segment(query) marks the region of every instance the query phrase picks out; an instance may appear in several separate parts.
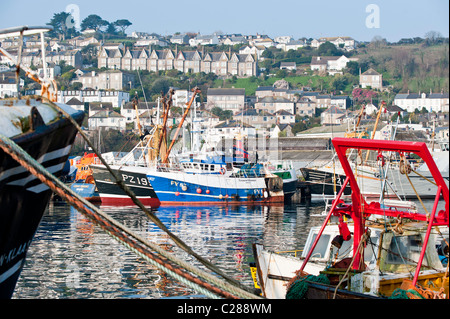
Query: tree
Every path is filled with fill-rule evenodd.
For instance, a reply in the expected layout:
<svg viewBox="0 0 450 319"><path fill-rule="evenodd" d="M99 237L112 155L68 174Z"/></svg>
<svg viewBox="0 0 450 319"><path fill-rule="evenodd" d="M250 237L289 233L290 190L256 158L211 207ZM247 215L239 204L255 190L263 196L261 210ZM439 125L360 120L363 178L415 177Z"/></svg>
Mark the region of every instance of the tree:
<svg viewBox="0 0 450 319"><path fill-rule="evenodd" d="M151 86L151 94L162 94L160 93L166 94L169 90L172 85L172 81L166 78L159 78L153 82Z"/></svg>
<svg viewBox="0 0 450 319"><path fill-rule="evenodd" d="M125 34L125 32L126 28L127 28L133 24L128 20L126 19L119 19L112 23L117 27L120 28L124 36Z"/></svg>
<svg viewBox="0 0 450 319"><path fill-rule="evenodd" d="M114 23L108 23L107 30L106 28L106 33L110 35L116 35L117 33L117 31Z"/></svg>
<svg viewBox="0 0 450 319"><path fill-rule="evenodd" d="M222 121L229 119L231 119L233 115L233 112L230 110L223 110L222 108L218 107L214 107L211 109L211 113L219 117L219 120Z"/></svg>
<svg viewBox="0 0 450 319"><path fill-rule="evenodd" d="M96 30L94 31L99 31L101 27L107 26L109 24L108 21L104 20L99 16L94 14L91 14L82 21L81 26L81 30L92 29Z"/></svg>
<svg viewBox="0 0 450 319"><path fill-rule="evenodd" d="M426 44L431 45L438 43L438 40L443 37L442 36L439 32L435 31L430 31L425 34L425 36Z"/></svg>
<svg viewBox="0 0 450 319"><path fill-rule="evenodd" d="M359 105L361 104L365 104L373 101L371 100L375 98L376 98L378 93L367 89L355 88L352 92L354 103Z"/></svg>
<svg viewBox="0 0 450 319"><path fill-rule="evenodd" d="M346 66L346 71L351 74L357 76L359 75L359 71L360 67L358 62L354 61L349 61Z"/></svg>
<svg viewBox="0 0 450 319"><path fill-rule="evenodd" d="M341 50L337 49L335 45L328 41L319 46L318 51L318 55L321 56L335 56L342 55L343 53Z"/></svg>
<svg viewBox="0 0 450 319"><path fill-rule="evenodd" d="M375 48L380 48L386 46L387 42L386 39L381 37L382 36L376 35L378 36L374 36L370 43L370 47Z"/></svg>
<svg viewBox="0 0 450 319"><path fill-rule="evenodd" d="M73 35L77 33L74 27L68 28L68 19L72 19L70 13L64 12L57 13L54 14L52 20L46 24L52 26L54 30L50 33L56 35L58 35L60 39L65 40L66 36Z"/></svg>

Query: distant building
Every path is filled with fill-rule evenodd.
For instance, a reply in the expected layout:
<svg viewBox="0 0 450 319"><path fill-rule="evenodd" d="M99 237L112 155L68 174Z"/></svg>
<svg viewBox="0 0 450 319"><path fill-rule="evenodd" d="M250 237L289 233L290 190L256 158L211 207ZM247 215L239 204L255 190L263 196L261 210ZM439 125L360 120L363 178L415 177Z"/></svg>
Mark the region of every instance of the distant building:
<svg viewBox="0 0 450 319"><path fill-rule="evenodd" d="M349 37L320 37L322 38L312 40L311 45L311 47L317 48L322 44L329 42L333 44L339 49L343 49L347 51L350 51L356 48L356 42L353 38Z"/></svg>
<svg viewBox="0 0 450 319"><path fill-rule="evenodd" d="M280 69L284 69L294 71L296 71L297 67L296 68L296 63L294 62L281 62L280 65Z"/></svg>
<svg viewBox="0 0 450 319"><path fill-rule="evenodd" d="M97 90L99 89L103 89L107 90L111 89L118 90L129 90L134 87L135 77L134 75L130 73L117 70L109 70L98 73L94 71L85 73L78 78L77 81L81 82L83 86L81 87L84 89L88 88Z"/></svg>
<svg viewBox="0 0 450 319"><path fill-rule="evenodd" d="M252 54L240 54L229 52L182 51L166 49L162 50L148 50L144 48L124 51L120 49L107 49L103 48L100 53L98 59L98 67L103 68L129 70L145 70L157 72L171 70L175 69L183 73L198 73L202 72L209 73L213 73L219 76L224 76L235 75L240 77L257 76L257 58Z"/></svg>
<svg viewBox="0 0 450 319"><path fill-rule="evenodd" d="M382 89L382 74L378 73L378 72L371 68L359 75L359 80L361 88L365 88L369 87L380 90Z"/></svg>
<svg viewBox="0 0 450 319"><path fill-rule="evenodd" d="M10 97L17 97L18 95L16 80L15 76L15 72L4 72L0 73L0 96L1 98ZM24 84L24 80L21 78L19 83L20 87L21 88L22 88Z"/></svg>
<svg viewBox="0 0 450 319"><path fill-rule="evenodd" d="M120 114L124 117L127 123L130 122L134 121L137 117L136 110L136 108L132 102L128 102L121 106ZM143 114L144 112L148 118L149 113L153 115L155 113L154 111L157 107L157 102L148 102L148 103L141 101L139 101L137 105L137 110L138 114ZM147 113L146 114L147 111L151 111Z"/></svg>
<svg viewBox="0 0 450 319"><path fill-rule="evenodd" d="M262 53L266 50L266 47L262 46L247 45L239 49L239 54L254 55L254 56L256 55L257 60L260 60L261 58Z"/></svg>
<svg viewBox="0 0 450 319"><path fill-rule="evenodd" d="M285 137L293 137L294 135L292 132L293 127L292 124L278 124L271 130L270 135L270 137L275 138L281 137L279 136L283 133Z"/></svg>
<svg viewBox="0 0 450 319"><path fill-rule="evenodd" d="M251 123L251 125L258 129L267 128L277 123L277 119L275 115L271 113L259 110L253 109L246 109L246 110L239 112L234 115L233 119L238 121L242 121L247 124Z"/></svg>
<svg viewBox="0 0 450 319"><path fill-rule="evenodd" d="M295 111L295 103L292 101L283 97L271 96L267 96L255 102L255 107L257 110L266 111L264 112L274 113L278 111L283 110L287 111L294 115Z"/></svg>
<svg viewBox="0 0 450 319"><path fill-rule="evenodd" d="M339 108L335 106L333 106L321 113L321 124L324 125L339 125L343 123L344 123L344 119L346 118L346 112Z"/></svg>
<svg viewBox="0 0 450 319"><path fill-rule="evenodd" d="M183 45L189 44L189 37L185 34L176 34L171 37L170 42L173 43Z"/></svg>
<svg viewBox="0 0 450 319"><path fill-rule="evenodd" d="M292 40L292 41L285 43L278 43L276 46L276 48L278 48L284 51L294 50L294 51L305 46L304 42L302 40L298 40L296 41Z"/></svg>
<svg viewBox="0 0 450 319"><path fill-rule="evenodd" d="M85 110L84 103L80 101L80 100L75 97L74 97L65 103L73 108L80 111L84 111Z"/></svg>
<svg viewBox="0 0 450 319"><path fill-rule="evenodd" d="M287 111L283 109L274 113L276 117L277 121L277 124L294 124L295 122L295 115L290 112Z"/></svg>
<svg viewBox="0 0 450 319"><path fill-rule="evenodd" d="M313 56L311 62L310 67L312 71L324 72L328 72L330 74L342 73L342 71L346 66L350 59L343 55L341 56Z"/></svg>
<svg viewBox="0 0 450 319"><path fill-rule="evenodd" d="M195 47L199 45L215 45L219 44L219 40L217 36L213 34L214 35L202 35L198 34L195 38L189 39L189 45Z"/></svg>
<svg viewBox="0 0 450 319"><path fill-rule="evenodd" d="M209 88L207 92L207 106L209 110L215 107L219 107L223 110L230 110L234 113L244 109L245 103L245 89L223 88Z"/></svg>
<svg viewBox="0 0 450 319"><path fill-rule="evenodd" d="M400 93L395 96L393 103L403 109L409 112L413 112L417 109L420 112L424 107L428 112L449 112L449 93L411 93L407 93Z"/></svg>
<svg viewBox="0 0 450 319"><path fill-rule="evenodd" d="M88 120L89 130L95 130L101 128L109 129L124 130L126 129L126 125L125 118L117 112L108 110L104 110L98 112L91 116L90 116Z"/></svg>
<svg viewBox="0 0 450 319"><path fill-rule="evenodd" d="M309 97L305 96L303 96L297 101L296 106L296 114L302 116L307 116L312 117L315 115L316 103L314 100Z"/></svg>
<svg viewBox="0 0 450 319"><path fill-rule="evenodd" d="M243 136L252 137L256 136L256 128L251 125L242 122L237 120L227 120L209 129L207 132L208 135L212 135L217 138L218 137L222 137L226 139L231 139L235 137L239 134L242 134Z"/></svg>

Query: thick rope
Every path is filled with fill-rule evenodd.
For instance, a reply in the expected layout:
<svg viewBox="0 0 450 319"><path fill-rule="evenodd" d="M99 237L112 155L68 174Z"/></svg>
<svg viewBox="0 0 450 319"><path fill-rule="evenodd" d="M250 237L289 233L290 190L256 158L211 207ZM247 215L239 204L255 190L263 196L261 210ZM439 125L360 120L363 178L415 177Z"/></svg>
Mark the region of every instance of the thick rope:
<svg viewBox="0 0 450 319"><path fill-rule="evenodd" d="M51 174L13 141L0 133L0 148L14 159L59 195L67 200L68 203L87 216L121 243L137 252L147 260L151 260L154 265L166 272L173 275L177 278L185 278L184 282L198 291L202 292L206 289L226 298L235 298L239 296L243 298L260 298L255 295L220 280L219 279L181 261L170 253L160 248L159 246L146 241L121 224L102 212L91 203L82 198ZM187 273L183 270L171 264L169 260L182 265L197 275L202 277L234 293L233 295L221 289L214 287L207 283ZM147 246L158 252L163 258L157 256L149 251Z"/></svg>
<svg viewBox="0 0 450 319"><path fill-rule="evenodd" d="M44 97L39 96L35 98L40 98L44 100L63 114L76 128L81 135L101 161L115 180L117 185L123 189L132 200L150 219L153 222L162 230L167 233L170 238L182 249L197 259L201 263L209 269L222 277L228 282L243 290L245 290L253 295L253 294L249 288L242 285L241 283L225 274L216 266L196 253L185 243L168 229L167 228L152 211L148 210L124 182L110 167L99 153L78 124L69 114L55 103Z"/></svg>

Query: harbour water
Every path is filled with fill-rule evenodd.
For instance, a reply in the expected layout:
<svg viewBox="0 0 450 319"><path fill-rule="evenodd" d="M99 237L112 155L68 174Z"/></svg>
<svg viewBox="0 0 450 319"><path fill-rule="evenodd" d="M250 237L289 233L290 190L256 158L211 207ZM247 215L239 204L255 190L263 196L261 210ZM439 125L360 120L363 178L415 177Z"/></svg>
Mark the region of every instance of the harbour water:
<svg viewBox="0 0 450 319"><path fill-rule="evenodd" d="M47 210L29 250L28 256L13 297L17 299L70 299L81 298L96 299L121 298L125 299L138 298L184 298L199 295L196 291L185 286L156 268L116 241L98 227L93 225L85 216L64 203L52 203ZM311 226L320 225L324 217L319 215L324 209L323 202L315 204L306 204L287 206L263 206L161 207L156 210L156 214L171 231L189 245L197 253L211 261L226 273L249 287L253 287L249 264L253 260L252 251L252 244L257 241L261 242L269 249L275 251L301 249ZM198 266L198 262L181 250L136 207L117 207L99 206L102 210L150 241L158 243L184 259Z"/></svg>

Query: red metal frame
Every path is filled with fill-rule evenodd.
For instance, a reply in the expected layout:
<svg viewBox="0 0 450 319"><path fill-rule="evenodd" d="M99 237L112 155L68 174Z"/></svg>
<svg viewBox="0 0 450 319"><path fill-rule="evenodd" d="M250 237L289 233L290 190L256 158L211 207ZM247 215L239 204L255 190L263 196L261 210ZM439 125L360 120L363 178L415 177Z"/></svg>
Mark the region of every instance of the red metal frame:
<svg viewBox="0 0 450 319"><path fill-rule="evenodd" d="M392 217L398 217L421 221L426 221L429 223L422 251L413 281L414 286L416 283L428 241L429 235L433 226L445 226L449 227L449 190L428 149L425 143L419 142L396 141L374 140L346 138L334 138L332 141L338 157L346 175L346 179L331 208L301 268L303 270L311 255L327 223L332 215L346 214L351 216L354 223L354 242L353 251L357 251L360 241L365 231L365 218L370 215L375 214ZM380 151L389 151L398 152L402 154L411 153L418 154L427 165L435 181L438 188L432 213L428 217L424 214L417 213L413 213L406 211L382 209L380 203L376 202L367 203L361 193L354 174L352 170L346 154L348 149L365 150ZM340 198L347 183L350 183L352 204L337 207L337 204L342 202ZM358 269L364 252L360 249L360 253L356 256L352 265L353 269ZM441 210L436 214L438 204L441 194L445 202L445 210Z"/></svg>

